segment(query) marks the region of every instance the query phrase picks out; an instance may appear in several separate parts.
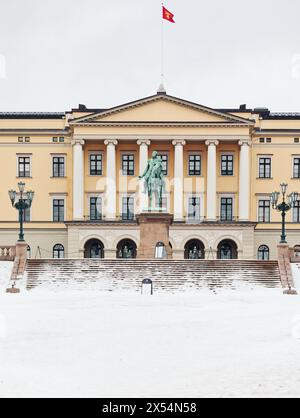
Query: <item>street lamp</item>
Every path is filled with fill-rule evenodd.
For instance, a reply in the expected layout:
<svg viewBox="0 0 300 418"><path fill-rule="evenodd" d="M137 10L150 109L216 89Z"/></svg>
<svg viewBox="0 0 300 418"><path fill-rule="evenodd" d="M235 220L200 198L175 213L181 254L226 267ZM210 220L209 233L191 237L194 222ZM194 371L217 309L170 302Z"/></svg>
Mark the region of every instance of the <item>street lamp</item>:
<svg viewBox="0 0 300 418"><path fill-rule="evenodd" d="M18 210L19 214L19 222L20 226L19 233L19 242L24 242L24 231L23 227L24 219L24 214L25 210L31 207L34 196L34 192L30 190L30 191L25 192L25 183L23 182L19 182L18 185L19 193L18 193L14 190L9 190L8 193L13 207Z"/></svg>
<svg viewBox="0 0 300 418"><path fill-rule="evenodd" d="M271 202L273 209L277 210L277 211L281 212L282 220L282 231L280 244L285 244L287 243L286 238L286 213L292 208L294 208L298 199L299 194L296 192L291 193L290 195L286 196L288 187L287 183L283 183L279 186L281 187L281 191L283 198L282 202L278 204L280 194L281 193L276 191L271 194ZM286 200L287 197L287 202Z"/></svg>

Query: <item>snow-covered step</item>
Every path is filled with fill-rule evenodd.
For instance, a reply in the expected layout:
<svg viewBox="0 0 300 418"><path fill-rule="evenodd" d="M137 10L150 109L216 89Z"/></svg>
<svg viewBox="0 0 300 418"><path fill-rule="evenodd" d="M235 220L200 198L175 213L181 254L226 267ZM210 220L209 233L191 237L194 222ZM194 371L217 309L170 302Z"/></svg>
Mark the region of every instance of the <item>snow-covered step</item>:
<svg viewBox="0 0 300 418"><path fill-rule="evenodd" d="M141 283L144 278L151 278L157 290L166 291L175 291L190 288L196 289L233 288L247 283L253 288L259 286L271 288L277 288L281 286L278 263L272 261L268 262L243 260L222 261L218 260L117 260L82 259L70 260L71 259L57 260L28 260L26 269L27 283L27 288L32 289L38 286L63 287L67 286L71 288L89 285L98 285L101 290L112 291L116 289L124 289L140 291Z"/></svg>

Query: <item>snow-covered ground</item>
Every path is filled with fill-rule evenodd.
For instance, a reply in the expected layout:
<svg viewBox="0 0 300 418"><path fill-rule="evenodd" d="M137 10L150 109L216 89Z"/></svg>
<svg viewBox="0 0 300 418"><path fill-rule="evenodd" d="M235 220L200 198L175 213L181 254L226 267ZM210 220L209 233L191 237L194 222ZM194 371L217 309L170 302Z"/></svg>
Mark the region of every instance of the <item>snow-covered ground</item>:
<svg viewBox="0 0 300 418"><path fill-rule="evenodd" d="M292 263L291 265L292 269L293 277L294 280L295 288L300 290L300 264Z"/></svg>
<svg viewBox="0 0 300 418"><path fill-rule="evenodd" d="M8 262L0 261L0 289L6 288L9 282L9 281L13 266L13 262Z"/></svg>
<svg viewBox="0 0 300 418"><path fill-rule="evenodd" d="M281 290L261 290L250 292L244 291L224 291L217 294L209 293L143 296L136 294L104 293L90 290L53 292L49 290L24 292L19 295L0 294L0 397L88 397L207 397L267 396L274 397L300 397L300 296L283 296Z"/></svg>

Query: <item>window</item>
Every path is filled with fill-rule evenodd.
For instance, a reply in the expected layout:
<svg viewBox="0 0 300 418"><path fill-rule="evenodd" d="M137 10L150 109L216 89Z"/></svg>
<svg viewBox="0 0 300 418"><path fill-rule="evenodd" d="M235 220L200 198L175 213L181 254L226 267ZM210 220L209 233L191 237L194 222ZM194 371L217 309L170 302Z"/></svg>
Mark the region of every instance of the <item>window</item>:
<svg viewBox="0 0 300 418"><path fill-rule="evenodd" d="M222 155L221 158L221 175L224 176L232 176L233 174L233 155Z"/></svg>
<svg viewBox="0 0 300 418"><path fill-rule="evenodd" d="M261 137L260 139L259 137L259 142L262 143L266 142L265 141L265 138Z"/></svg>
<svg viewBox="0 0 300 418"><path fill-rule="evenodd" d="M102 198L100 197L90 197L90 220L101 220L102 218Z"/></svg>
<svg viewBox="0 0 300 418"><path fill-rule="evenodd" d="M271 143L272 142L272 138L266 138L266 143Z"/></svg>
<svg viewBox="0 0 300 418"><path fill-rule="evenodd" d="M18 177L23 177L21 178L30 177L30 157L28 156L19 156L18 159Z"/></svg>
<svg viewBox="0 0 300 418"><path fill-rule="evenodd" d="M64 222L64 218L65 204L64 199L53 199L53 222Z"/></svg>
<svg viewBox="0 0 300 418"><path fill-rule="evenodd" d="M26 208L26 209L22 211L23 218L23 222L30 222L31 218L31 212L30 208Z"/></svg>
<svg viewBox="0 0 300 418"><path fill-rule="evenodd" d="M123 197L122 200L122 220L134 220L134 198L132 197Z"/></svg>
<svg viewBox="0 0 300 418"><path fill-rule="evenodd" d="M189 155L189 175L192 176L200 176L201 174L201 155Z"/></svg>
<svg viewBox="0 0 300 418"><path fill-rule="evenodd" d="M90 154L90 175L93 176L101 176L102 174L102 154Z"/></svg>
<svg viewBox="0 0 300 418"><path fill-rule="evenodd" d="M188 203L188 218L191 219L196 220L200 220L200 198L198 197L190 197Z"/></svg>
<svg viewBox="0 0 300 418"><path fill-rule="evenodd" d="M30 259L31 257L31 248L28 244L27 249L27 259Z"/></svg>
<svg viewBox="0 0 300 418"><path fill-rule="evenodd" d="M295 157L293 160L293 178L298 178L299 180L300 176L300 159L299 157Z"/></svg>
<svg viewBox="0 0 300 418"><path fill-rule="evenodd" d="M25 142L28 143L30 142L30 137L18 137L18 142L23 143Z"/></svg>
<svg viewBox="0 0 300 418"><path fill-rule="evenodd" d="M270 221L270 200L259 200L258 207L258 222L265 223L271 222Z"/></svg>
<svg viewBox="0 0 300 418"><path fill-rule="evenodd" d="M300 141L300 139L298 138L294 138L294 143L299 143Z"/></svg>
<svg viewBox="0 0 300 418"><path fill-rule="evenodd" d="M53 177L64 177L65 175L65 157L58 156L54 156L52 160L53 170L52 168L53 174L52 172Z"/></svg>
<svg viewBox="0 0 300 418"><path fill-rule="evenodd" d="M52 140L52 142L56 143L61 142L59 143L63 143L65 139L63 138L65 137L53 137Z"/></svg>
<svg viewBox="0 0 300 418"><path fill-rule="evenodd" d="M268 261L269 259L269 247L265 245L263 245L258 248L258 260L264 261Z"/></svg>
<svg viewBox="0 0 300 418"><path fill-rule="evenodd" d="M133 176L134 174L134 155L132 154L123 154L122 157L122 174L126 176Z"/></svg>
<svg viewBox="0 0 300 418"><path fill-rule="evenodd" d="M161 156L162 164L162 168L163 174L164 176L168 176L168 155L166 154L159 154L160 158Z"/></svg>
<svg viewBox="0 0 300 418"><path fill-rule="evenodd" d="M64 257L64 246L60 244L56 244L53 248L53 258L56 259L63 259Z"/></svg>
<svg viewBox="0 0 300 418"><path fill-rule="evenodd" d="M263 157L259 158L259 178L271 178L271 158L269 157Z"/></svg>
<svg viewBox="0 0 300 418"><path fill-rule="evenodd" d="M293 217L292 215L293 219L293 222L296 223L300 223L300 200L299 200L295 202L295 205L293 209Z"/></svg>
<svg viewBox="0 0 300 418"><path fill-rule="evenodd" d="M220 217L222 222L231 221L233 220L233 198L222 197L221 200L221 215Z"/></svg>

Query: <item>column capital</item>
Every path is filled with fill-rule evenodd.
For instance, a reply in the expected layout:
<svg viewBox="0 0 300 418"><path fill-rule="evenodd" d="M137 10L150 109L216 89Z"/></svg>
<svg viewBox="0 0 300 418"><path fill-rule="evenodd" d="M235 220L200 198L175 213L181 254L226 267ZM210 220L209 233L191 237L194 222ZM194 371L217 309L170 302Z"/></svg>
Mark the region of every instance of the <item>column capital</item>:
<svg viewBox="0 0 300 418"><path fill-rule="evenodd" d="M149 146L151 145L151 141L149 140L143 139L139 139L141 140L137 140L137 145L141 146L144 145Z"/></svg>
<svg viewBox="0 0 300 418"><path fill-rule="evenodd" d="M118 145L118 141L117 140L109 139L110 140L105 140L104 143L106 146L111 145L116 146Z"/></svg>
<svg viewBox="0 0 300 418"><path fill-rule="evenodd" d="M184 140L173 140L172 143L173 146L184 146L186 145L186 141Z"/></svg>
<svg viewBox="0 0 300 418"><path fill-rule="evenodd" d="M241 146L249 146L251 145L251 141L246 139L242 140L239 140L238 145Z"/></svg>
<svg viewBox="0 0 300 418"><path fill-rule="evenodd" d="M205 143L206 146L217 146L219 145L219 141L217 140L207 140Z"/></svg>
<svg viewBox="0 0 300 418"><path fill-rule="evenodd" d="M85 141L81 139L74 139L71 141L71 145L73 146L78 145L83 146L85 145Z"/></svg>

